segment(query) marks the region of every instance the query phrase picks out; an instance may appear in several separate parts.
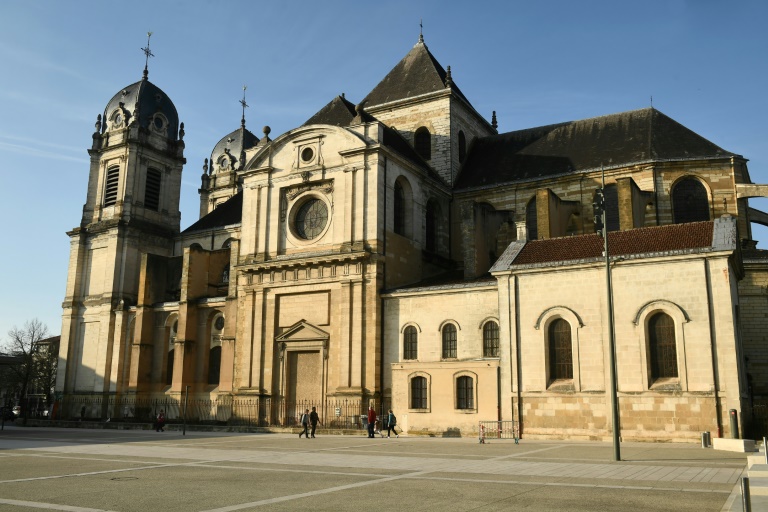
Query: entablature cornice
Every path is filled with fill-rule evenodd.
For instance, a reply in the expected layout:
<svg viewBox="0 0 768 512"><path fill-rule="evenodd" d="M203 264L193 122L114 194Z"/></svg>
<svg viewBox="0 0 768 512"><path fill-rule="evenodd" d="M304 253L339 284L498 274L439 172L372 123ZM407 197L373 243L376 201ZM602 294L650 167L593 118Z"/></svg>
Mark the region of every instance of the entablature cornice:
<svg viewBox="0 0 768 512"><path fill-rule="evenodd" d="M301 257L293 257L289 259L279 259L256 262L251 259L245 261L237 267L239 271L248 274L252 274L267 271L271 271L329 264L345 263L346 262L370 260L372 253L368 251L354 251L356 252L338 253L334 253Z"/></svg>

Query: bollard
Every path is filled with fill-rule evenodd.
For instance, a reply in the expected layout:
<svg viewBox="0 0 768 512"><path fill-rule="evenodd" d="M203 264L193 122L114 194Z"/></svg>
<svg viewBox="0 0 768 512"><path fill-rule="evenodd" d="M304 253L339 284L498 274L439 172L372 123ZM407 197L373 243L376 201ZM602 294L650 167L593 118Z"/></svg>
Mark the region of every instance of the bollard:
<svg viewBox="0 0 768 512"><path fill-rule="evenodd" d="M703 448L707 448L708 444L707 446L706 432L702 432L701 435L701 447Z"/></svg>
<svg viewBox="0 0 768 512"><path fill-rule="evenodd" d="M751 501L749 487L749 477L742 477L741 482L742 500L743 512L751 512Z"/></svg>
<svg viewBox="0 0 768 512"><path fill-rule="evenodd" d="M738 418L738 412L734 409L729 409L729 413L731 436L732 439L739 439Z"/></svg>
<svg viewBox="0 0 768 512"><path fill-rule="evenodd" d="M711 433L708 431L704 433L706 433L707 445L709 447L713 446L712 445L711 437Z"/></svg>

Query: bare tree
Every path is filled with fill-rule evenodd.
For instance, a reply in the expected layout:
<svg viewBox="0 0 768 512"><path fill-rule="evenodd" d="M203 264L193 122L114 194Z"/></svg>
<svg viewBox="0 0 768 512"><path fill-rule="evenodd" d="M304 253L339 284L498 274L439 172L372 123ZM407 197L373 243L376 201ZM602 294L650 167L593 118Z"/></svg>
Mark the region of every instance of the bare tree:
<svg viewBox="0 0 768 512"><path fill-rule="evenodd" d="M19 395L22 400L26 397L28 389L37 377L37 371L40 365L39 359L47 359L47 357L38 358L38 353L40 349L40 342L48 337L48 329L41 321L36 318L26 322L22 328L14 326L8 333L9 339L3 344L3 349L12 355L18 357L19 363L8 366L6 374L7 384L18 390ZM24 422L28 418L28 407L23 407Z"/></svg>

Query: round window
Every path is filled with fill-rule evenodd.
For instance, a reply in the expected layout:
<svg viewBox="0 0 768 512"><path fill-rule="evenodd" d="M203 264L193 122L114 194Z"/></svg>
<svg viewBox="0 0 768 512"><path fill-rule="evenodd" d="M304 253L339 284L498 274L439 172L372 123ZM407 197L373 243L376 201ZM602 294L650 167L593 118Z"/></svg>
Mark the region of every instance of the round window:
<svg viewBox="0 0 768 512"><path fill-rule="evenodd" d="M116 126L120 126L122 123L122 115L118 113L115 117L114 119L114 123Z"/></svg>
<svg viewBox="0 0 768 512"><path fill-rule="evenodd" d="M301 152L301 158L303 162L311 162L314 157L314 150L309 147L305 147Z"/></svg>
<svg viewBox="0 0 768 512"><path fill-rule="evenodd" d="M219 316L215 321L215 328L218 330L222 330L224 326L225 323L224 318L223 316Z"/></svg>
<svg viewBox="0 0 768 512"><path fill-rule="evenodd" d="M294 227L297 236L303 239L308 240L314 239L322 233L326 226L328 219L328 212L326 204L321 200L317 198L311 198L302 204L297 211L294 220Z"/></svg>
<svg viewBox="0 0 768 512"><path fill-rule="evenodd" d="M154 119L154 123L155 127L159 130L163 128L164 125L163 120L161 117L157 116Z"/></svg>

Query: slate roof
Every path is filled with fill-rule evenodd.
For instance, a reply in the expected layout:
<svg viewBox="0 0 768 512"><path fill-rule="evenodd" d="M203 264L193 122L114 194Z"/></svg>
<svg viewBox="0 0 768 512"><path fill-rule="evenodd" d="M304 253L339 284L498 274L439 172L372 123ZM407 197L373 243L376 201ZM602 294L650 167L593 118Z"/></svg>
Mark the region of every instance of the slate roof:
<svg viewBox="0 0 768 512"><path fill-rule="evenodd" d="M713 236L715 221L700 222L649 227L609 233L608 243L611 256L622 256L690 251L697 249L711 249L713 245ZM602 237L597 234L527 241L511 262L511 266L524 265L533 265L568 261L589 260L603 257L604 242ZM503 270L495 265L492 271ZM510 244L510 250L514 244Z"/></svg>
<svg viewBox="0 0 768 512"><path fill-rule="evenodd" d="M647 108L605 116L516 131L475 139L454 186L456 190L540 179L592 169L625 165L649 161L725 157L734 156L654 108Z"/></svg>
<svg viewBox="0 0 768 512"><path fill-rule="evenodd" d="M342 127L346 127L355 123L376 121L375 117L363 111L361 119L357 117L356 105L341 96L337 96L327 104L301 126L307 126L315 124L325 124ZM395 130L383 124L383 135L381 143L386 147L395 151L408 160L425 170L433 177L444 183L444 181L415 150L410 143Z"/></svg>
<svg viewBox="0 0 768 512"><path fill-rule="evenodd" d="M236 194L209 213L201 218L183 231L182 234L198 231L224 227L229 225L241 223L242 217L243 191Z"/></svg>
<svg viewBox="0 0 768 512"><path fill-rule="evenodd" d="M428 93L446 89L446 71L429 51L426 45L420 40L409 52L361 102L368 107L413 97ZM469 104L468 100L453 82L451 87L454 93Z"/></svg>
<svg viewBox="0 0 768 512"><path fill-rule="evenodd" d="M351 125L356 114L355 105L341 96L336 96L334 99L322 108L301 126L305 126L319 124L325 124L343 127Z"/></svg>
<svg viewBox="0 0 768 512"><path fill-rule="evenodd" d="M212 152L210 161L212 166L218 163L219 157L224 153L225 149L229 149L230 153L238 163L241 156L242 151L253 147L259 142L259 138L242 125L241 127L223 137L215 146Z"/></svg>

